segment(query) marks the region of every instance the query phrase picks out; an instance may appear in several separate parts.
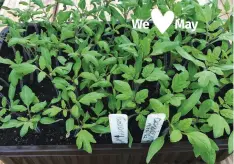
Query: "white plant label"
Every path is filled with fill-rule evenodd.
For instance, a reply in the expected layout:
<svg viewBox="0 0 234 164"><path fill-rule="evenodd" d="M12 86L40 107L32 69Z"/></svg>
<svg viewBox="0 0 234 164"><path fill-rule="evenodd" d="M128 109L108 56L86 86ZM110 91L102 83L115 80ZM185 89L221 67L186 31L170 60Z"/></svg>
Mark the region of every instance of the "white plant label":
<svg viewBox="0 0 234 164"><path fill-rule="evenodd" d="M167 30L172 23L174 19L174 13L171 11L167 11L164 16L162 14L160 10L158 9L153 9L151 13L151 16L153 21L155 25L162 34Z"/></svg>
<svg viewBox="0 0 234 164"><path fill-rule="evenodd" d="M110 131L111 129L112 142L115 144L127 144L128 142L128 116L125 114L110 114L109 117Z"/></svg>
<svg viewBox="0 0 234 164"><path fill-rule="evenodd" d="M158 136L160 132L164 121L166 117L166 115L162 113L163 114L152 114L148 115L146 122L145 127L142 138L141 143L150 143L155 140Z"/></svg>

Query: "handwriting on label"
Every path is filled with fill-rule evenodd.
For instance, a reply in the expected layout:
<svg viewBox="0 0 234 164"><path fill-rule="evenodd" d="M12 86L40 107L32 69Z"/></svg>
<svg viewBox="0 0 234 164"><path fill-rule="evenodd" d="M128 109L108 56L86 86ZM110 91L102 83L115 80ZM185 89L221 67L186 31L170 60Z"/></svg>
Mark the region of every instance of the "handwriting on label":
<svg viewBox="0 0 234 164"><path fill-rule="evenodd" d="M144 131L141 142L144 143L149 143L155 140L158 136L161 130L161 128L165 119L166 115L164 114L151 114L149 115L148 115Z"/></svg>
<svg viewBox="0 0 234 164"><path fill-rule="evenodd" d="M113 143L121 144L128 143L128 116L125 114L110 114L109 116L109 120L111 132L112 140Z"/></svg>

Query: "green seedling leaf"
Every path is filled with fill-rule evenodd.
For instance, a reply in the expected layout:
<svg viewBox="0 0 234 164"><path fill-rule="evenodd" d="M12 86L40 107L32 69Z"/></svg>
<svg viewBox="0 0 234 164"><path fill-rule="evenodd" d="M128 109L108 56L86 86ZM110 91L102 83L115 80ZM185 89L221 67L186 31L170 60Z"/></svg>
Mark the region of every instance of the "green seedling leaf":
<svg viewBox="0 0 234 164"><path fill-rule="evenodd" d="M43 111L45 112L41 113L44 115L48 115L49 117L53 117L60 113L62 110L61 108L54 106L50 108Z"/></svg>
<svg viewBox="0 0 234 164"><path fill-rule="evenodd" d="M86 0L80 0L78 4L78 5L83 11L85 9L86 5Z"/></svg>
<svg viewBox="0 0 234 164"><path fill-rule="evenodd" d="M215 85L219 86L219 83L216 76L213 72L209 71L203 71L201 72L200 72L194 75L195 78L198 78L198 82L201 87L205 87L208 86L209 83L211 83Z"/></svg>
<svg viewBox="0 0 234 164"><path fill-rule="evenodd" d="M182 71L182 72L186 71L186 68L183 66L179 64L173 64L173 65L178 71Z"/></svg>
<svg viewBox="0 0 234 164"><path fill-rule="evenodd" d="M29 87L25 85L22 89L21 94L20 92L20 96L25 105L28 107L31 105L35 98L35 95Z"/></svg>
<svg viewBox="0 0 234 164"><path fill-rule="evenodd" d="M230 135L230 128L228 124L224 118L217 114L212 114L207 121L210 127L213 127L213 134L215 138L218 138L224 135L224 129L228 135L229 133Z"/></svg>
<svg viewBox="0 0 234 164"><path fill-rule="evenodd" d="M157 113L162 113L166 114L166 117L169 118L169 106L165 104L165 105L160 102L159 100L155 99L150 99L150 107Z"/></svg>
<svg viewBox="0 0 234 164"><path fill-rule="evenodd" d="M85 25L83 27L84 31L89 35L87 36L91 36L90 37L94 35L94 32L89 26Z"/></svg>
<svg viewBox="0 0 234 164"><path fill-rule="evenodd" d="M132 39L133 37L133 41L137 46L139 43L139 36L137 32L138 31L132 30L131 33Z"/></svg>
<svg viewBox="0 0 234 164"><path fill-rule="evenodd" d="M78 118L80 117L80 111L78 106L76 105L74 105L71 110L72 111L70 111L73 117Z"/></svg>
<svg viewBox="0 0 234 164"><path fill-rule="evenodd" d="M209 110L210 112L210 110L213 106L213 101L209 99L204 101L203 101L199 108L199 109L198 115L202 118L204 118L202 117L206 115Z"/></svg>
<svg viewBox="0 0 234 164"><path fill-rule="evenodd" d="M46 62L44 57L42 56L40 56L39 61L39 66L41 70L44 70L46 67Z"/></svg>
<svg viewBox="0 0 234 164"><path fill-rule="evenodd" d="M101 80L103 81L99 81L95 83L92 85L91 84L91 88L95 88L99 87L102 88L111 87L112 85L109 81Z"/></svg>
<svg viewBox="0 0 234 164"><path fill-rule="evenodd" d="M7 104L7 99L8 98L4 97L2 99L2 107L5 108Z"/></svg>
<svg viewBox="0 0 234 164"><path fill-rule="evenodd" d="M46 73L44 72L40 72L38 75L38 82L39 84L42 80L43 82L43 79L46 77Z"/></svg>
<svg viewBox="0 0 234 164"><path fill-rule="evenodd" d="M1 117L6 114L7 110L4 108L0 110L0 117Z"/></svg>
<svg viewBox="0 0 234 164"><path fill-rule="evenodd" d="M146 78L146 80L151 82L161 80L165 81L170 79L168 75L167 76L166 72L161 70L162 69L156 68L155 68L153 72Z"/></svg>
<svg viewBox="0 0 234 164"><path fill-rule="evenodd" d="M139 128L142 130L144 130L146 121L146 117L144 115L140 114L136 117L136 120L138 123Z"/></svg>
<svg viewBox="0 0 234 164"><path fill-rule="evenodd" d="M233 135L233 131L229 137L228 142L228 153L230 154L234 151L233 144L234 139Z"/></svg>
<svg viewBox="0 0 234 164"><path fill-rule="evenodd" d="M13 100L15 96L16 87L11 84L9 87L8 94L10 100Z"/></svg>
<svg viewBox="0 0 234 164"><path fill-rule="evenodd" d="M45 64L46 67L50 67L51 65L51 61L52 63L51 59L51 55L49 49L45 47L41 47L41 54L43 58L41 60L43 61L40 61L45 63L41 63L41 64L43 68Z"/></svg>
<svg viewBox="0 0 234 164"><path fill-rule="evenodd" d="M233 95L234 89L231 89L226 93L224 98L225 102L226 103L231 106L233 105Z"/></svg>
<svg viewBox="0 0 234 164"><path fill-rule="evenodd" d="M22 56L21 56L19 51L17 51L15 57L15 62L18 64L22 63L23 59Z"/></svg>
<svg viewBox="0 0 234 164"><path fill-rule="evenodd" d="M203 124L200 129L202 131L200 132L207 133L209 132L212 131L212 127L211 127L207 124Z"/></svg>
<svg viewBox="0 0 234 164"><path fill-rule="evenodd" d="M75 31L73 31L67 28L62 28L61 35L61 41L63 41L67 39L72 38L75 36Z"/></svg>
<svg viewBox="0 0 234 164"><path fill-rule="evenodd" d="M125 21L119 10L115 7L111 6L109 6L111 11L112 16L116 19L122 23L125 23Z"/></svg>
<svg viewBox="0 0 234 164"><path fill-rule="evenodd" d="M37 67L31 64L27 63L23 63L21 64L15 64L11 65L11 68L14 69L14 70L16 73L24 76L25 75L27 75L34 72L37 68Z"/></svg>
<svg viewBox="0 0 234 164"><path fill-rule="evenodd" d="M182 116L183 116L190 112L193 108L199 101L203 91L203 89L199 89L195 91L188 99L183 102L181 106L178 110L178 112L180 112Z"/></svg>
<svg viewBox="0 0 234 164"><path fill-rule="evenodd" d="M181 105L182 100L185 100L187 98L182 94L175 94L177 95L173 95L169 101L171 105L178 107Z"/></svg>
<svg viewBox="0 0 234 164"><path fill-rule="evenodd" d="M97 67L99 64L99 63L96 57L94 56L89 52L90 53L83 54L83 56L85 60L88 64L90 61L93 65Z"/></svg>
<svg viewBox="0 0 234 164"><path fill-rule="evenodd" d="M106 66L116 64L117 60L115 57L111 57L106 59L103 61L103 64Z"/></svg>
<svg viewBox="0 0 234 164"><path fill-rule="evenodd" d="M11 107L11 111L14 112L22 112L27 111L27 108L25 106L21 105L14 105Z"/></svg>
<svg viewBox="0 0 234 164"><path fill-rule="evenodd" d="M10 39L8 43L9 48L10 47L18 44L20 45L24 45L28 44L28 40L26 38L22 38L14 37Z"/></svg>
<svg viewBox="0 0 234 164"><path fill-rule="evenodd" d="M9 120L8 122L4 122L0 128L1 129L8 129L12 128L17 127L17 126L19 123L19 121L14 119Z"/></svg>
<svg viewBox="0 0 234 164"><path fill-rule="evenodd" d="M68 85L69 87L69 84L65 79L58 77L56 77L52 80L54 81L52 81L56 88L64 90L62 89L65 89Z"/></svg>
<svg viewBox="0 0 234 164"><path fill-rule="evenodd" d="M82 78L90 80L96 82L97 80L96 76L92 73L87 72L83 72L80 74L80 78L81 76Z"/></svg>
<svg viewBox="0 0 234 164"><path fill-rule="evenodd" d="M81 67L81 60L78 58L73 66L73 70L76 77L78 76L78 73Z"/></svg>
<svg viewBox="0 0 234 164"><path fill-rule="evenodd" d="M164 136L157 138L156 140L151 143L147 156L146 161L146 163L149 163L155 154L163 147L165 140Z"/></svg>
<svg viewBox="0 0 234 164"><path fill-rule="evenodd" d="M219 36L217 41L220 40L233 41L233 38L234 34L231 32L225 32L227 33L223 33L220 35Z"/></svg>
<svg viewBox="0 0 234 164"><path fill-rule="evenodd" d="M106 127L101 125L96 125L92 127L89 129L95 133L99 134L103 134L110 133L110 127Z"/></svg>
<svg viewBox="0 0 234 164"><path fill-rule="evenodd" d="M132 97L133 93L129 84L126 82L118 80L115 80L114 83L114 89L121 93L123 93L118 95L115 97L119 100L128 100Z"/></svg>
<svg viewBox="0 0 234 164"><path fill-rule="evenodd" d="M177 142L181 140L182 139L182 135L180 130L173 130L170 135L170 141L173 142Z"/></svg>
<svg viewBox="0 0 234 164"><path fill-rule="evenodd" d="M90 93L89 93L85 95L81 98L79 102L86 105L90 105L92 103L98 103L96 102L104 97L106 97L106 95L102 93L92 92Z"/></svg>
<svg viewBox="0 0 234 164"><path fill-rule="evenodd" d="M154 64L150 64L146 66L145 66L142 73L142 76L145 78L149 77L154 70Z"/></svg>
<svg viewBox="0 0 234 164"><path fill-rule="evenodd" d="M187 88L190 83L188 80L189 80L189 73L186 71L183 72L179 74L176 74L173 79L172 82L172 90L177 93L180 92L181 92L186 88Z"/></svg>
<svg viewBox="0 0 234 164"><path fill-rule="evenodd" d="M103 41L99 41L98 43L99 47L105 50L107 52L105 53L110 53L110 48L107 42Z"/></svg>
<svg viewBox="0 0 234 164"><path fill-rule="evenodd" d="M33 0L31 1L40 7L40 8L44 8L43 2L40 0Z"/></svg>
<svg viewBox="0 0 234 164"><path fill-rule="evenodd" d="M41 117L40 123L45 125L54 124L52 123L58 122L54 119L49 117L43 117L42 119Z"/></svg>
<svg viewBox="0 0 234 164"><path fill-rule="evenodd" d="M6 123L10 121L11 119L11 115L8 115L1 119L1 122ZM17 128L17 127L16 126L16 128Z"/></svg>
<svg viewBox="0 0 234 164"><path fill-rule="evenodd" d="M172 117L171 124L175 124L176 123L180 120L181 114L182 113L178 113L176 114Z"/></svg>
<svg viewBox="0 0 234 164"><path fill-rule="evenodd" d="M29 120L34 123L38 123L40 121L41 117L40 115L35 115Z"/></svg>
<svg viewBox="0 0 234 164"><path fill-rule="evenodd" d="M126 82L118 80L115 80L114 82L114 86L115 90L119 91L117 92L126 93L132 93L132 91L130 85Z"/></svg>
<svg viewBox="0 0 234 164"><path fill-rule="evenodd" d="M66 125L66 129L67 133L70 133L74 128L74 119L73 118L69 118L68 120L67 118Z"/></svg>
<svg viewBox="0 0 234 164"><path fill-rule="evenodd" d="M140 45L141 51L142 52L144 57L148 56L150 52L151 48L151 40L149 38L145 37L144 39L140 41Z"/></svg>
<svg viewBox="0 0 234 164"><path fill-rule="evenodd" d="M212 143L211 143L209 138L204 134L200 132L191 132L186 134L190 143L191 143L194 149L194 152L196 157L201 156L202 159L207 163L215 163L216 155L215 150L212 146Z"/></svg>
<svg viewBox="0 0 234 164"><path fill-rule="evenodd" d="M27 123L24 123L20 131L20 136L23 137L27 134L31 123L29 122L25 122Z"/></svg>
<svg viewBox="0 0 234 164"><path fill-rule="evenodd" d="M148 89L144 89L136 93L136 95L135 100L137 104L141 104L141 103L145 102L145 100L148 96L148 91L149 93Z"/></svg>
<svg viewBox="0 0 234 164"><path fill-rule="evenodd" d="M104 106L105 105L101 102L103 101L98 101L95 105L94 111L97 116L99 116L103 110Z"/></svg>
<svg viewBox="0 0 234 164"><path fill-rule="evenodd" d="M89 153L92 153L92 150L91 143L96 143L96 141L93 137L93 135L89 133L89 132L85 130L81 130L77 135L76 144L79 150L80 149L82 148Z"/></svg>
<svg viewBox="0 0 234 164"><path fill-rule="evenodd" d="M224 110L220 110L220 114L224 117L228 119L233 119L233 110L229 109L222 109Z"/></svg>
<svg viewBox="0 0 234 164"><path fill-rule="evenodd" d="M202 62L196 59L191 55L188 54L184 49L180 47L176 47L176 51L184 58L192 62L196 65L200 67L201 67L205 68L205 64Z"/></svg>
<svg viewBox="0 0 234 164"><path fill-rule="evenodd" d="M45 108L47 104L47 103L45 100L44 102L38 103L31 107L31 112L33 113L37 113L45 109Z"/></svg>
<svg viewBox="0 0 234 164"><path fill-rule="evenodd" d="M0 62L1 64L12 65L15 63L9 59L5 59L1 57L0 58Z"/></svg>
<svg viewBox="0 0 234 164"><path fill-rule="evenodd" d="M179 42L164 41L162 42L158 41L154 44L153 49L153 53L152 51L151 56L160 55L167 52L174 50L175 48L179 46Z"/></svg>
<svg viewBox="0 0 234 164"><path fill-rule="evenodd" d="M185 131L189 129L191 127L192 123L192 118L186 118L188 119L180 120L179 123L175 126L181 131Z"/></svg>
<svg viewBox="0 0 234 164"><path fill-rule="evenodd" d="M70 19L71 13L70 11L60 11L57 15L57 19L59 24L63 23L68 20L69 17Z"/></svg>

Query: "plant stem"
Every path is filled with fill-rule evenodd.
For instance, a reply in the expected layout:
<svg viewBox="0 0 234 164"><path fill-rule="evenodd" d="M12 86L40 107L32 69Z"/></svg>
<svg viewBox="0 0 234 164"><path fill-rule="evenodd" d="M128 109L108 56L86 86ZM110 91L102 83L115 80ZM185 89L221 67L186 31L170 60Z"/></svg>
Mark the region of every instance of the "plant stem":
<svg viewBox="0 0 234 164"><path fill-rule="evenodd" d="M27 107L28 115L30 119L32 118L31 113L29 109L29 107Z"/></svg>
<svg viewBox="0 0 234 164"><path fill-rule="evenodd" d="M228 18L229 17L228 10L227 12L225 8L224 5L225 7L223 0L220 0L220 1L222 5L225 10L225 14Z"/></svg>
<svg viewBox="0 0 234 164"><path fill-rule="evenodd" d="M134 115L130 115L128 118L128 120L129 120L134 117L138 115L139 114L132 114Z"/></svg>
<svg viewBox="0 0 234 164"><path fill-rule="evenodd" d="M134 91L137 92L139 90L140 84L137 84L133 82Z"/></svg>
<svg viewBox="0 0 234 164"><path fill-rule="evenodd" d="M162 132L163 136L165 136L169 133L169 129L171 128L167 127L163 132L163 134Z"/></svg>
<svg viewBox="0 0 234 164"><path fill-rule="evenodd" d="M1 98L5 97L0 91L0 98ZM7 101L7 105L10 106L10 103L8 99L6 99Z"/></svg>
<svg viewBox="0 0 234 164"><path fill-rule="evenodd" d="M39 127L36 127L35 131L38 133L41 133L41 131Z"/></svg>
<svg viewBox="0 0 234 164"><path fill-rule="evenodd" d="M20 80L20 88L22 89L24 85L23 82L23 80Z"/></svg>
<svg viewBox="0 0 234 164"><path fill-rule="evenodd" d="M0 78L0 82L1 81L8 87L9 87L9 83L7 82L2 78Z"/></svg>
<svg viewBox="0 0 234 164"><path fill-rule="evenodd" d="M155 96L158 97L159 95L160 90L158 89L160 89L160 85L158 81L156 84L156 92Z"/></svg>

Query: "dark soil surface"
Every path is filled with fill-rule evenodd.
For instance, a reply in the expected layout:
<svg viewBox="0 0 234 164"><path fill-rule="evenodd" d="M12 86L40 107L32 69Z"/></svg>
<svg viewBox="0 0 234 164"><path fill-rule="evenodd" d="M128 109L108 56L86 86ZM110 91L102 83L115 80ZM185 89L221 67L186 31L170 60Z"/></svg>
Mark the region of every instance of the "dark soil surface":
<svg viewBox="0 0 234 164"><path fill-rule="evenodd" d="M75 144L75 138L73 137L66 138L66 133L65 135L64 127L59 126L55 127L47 126L41 126L40 129L41 133L37 133L33 131L29 132L25 137L21 138L19 135L19 129L14 129L0 130L0 145L3 146L23 145L66 145Z"/></svg>

